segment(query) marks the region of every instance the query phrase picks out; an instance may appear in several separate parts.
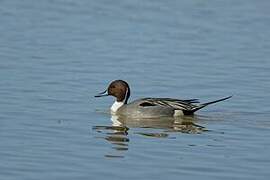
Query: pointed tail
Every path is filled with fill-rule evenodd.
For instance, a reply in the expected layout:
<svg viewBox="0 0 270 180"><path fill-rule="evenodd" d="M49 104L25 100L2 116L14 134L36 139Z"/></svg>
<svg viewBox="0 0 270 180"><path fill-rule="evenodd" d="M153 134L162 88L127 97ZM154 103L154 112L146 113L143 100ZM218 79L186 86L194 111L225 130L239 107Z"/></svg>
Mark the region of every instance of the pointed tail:
<svg viewBox="0 0 270 180"><path fill-rule="evenodd" d="M192 114L193 113L196 111L198 111L198 110L203 108L211 104L212 104L226 100L232 97L233 96L229 96L227 97L213 101L201 104L191 110Z"/></svg>

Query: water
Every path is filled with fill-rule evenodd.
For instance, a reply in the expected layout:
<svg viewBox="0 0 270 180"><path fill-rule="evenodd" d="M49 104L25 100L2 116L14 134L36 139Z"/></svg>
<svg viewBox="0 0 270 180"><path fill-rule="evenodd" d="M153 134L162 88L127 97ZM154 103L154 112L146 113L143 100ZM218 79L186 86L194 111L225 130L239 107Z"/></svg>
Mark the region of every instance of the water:
<svg viewBox="0 0 270 180"><path fill-rule="evenodd" d="M0 178L5 180L20 179L141 179L268 179L270 172L270 123L269 119L270 57L270 26L269 1L177 1L97 1L37 1L33 0L23 1L0 1L0 79ZM96 99L92 96L104 89L110 81L116 79L124 79L130 83L133 99L144 97L200 98L204 102L234 94L232 99L203 109L193 118L180 119L175 122L143 122L125 121L126 127L113 127L110 115L106 112L114 100L110 98Z"/></svg>

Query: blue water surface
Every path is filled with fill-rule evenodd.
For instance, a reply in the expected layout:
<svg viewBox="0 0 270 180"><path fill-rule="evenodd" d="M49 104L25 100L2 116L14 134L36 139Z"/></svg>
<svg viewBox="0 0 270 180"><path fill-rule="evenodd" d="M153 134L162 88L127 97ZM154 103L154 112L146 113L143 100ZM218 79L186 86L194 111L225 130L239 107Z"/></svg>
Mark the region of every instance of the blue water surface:
<svg viewBox="0 0 270 180"><path fill-rule="evenodd" d="M0 137L0 178L5 180L68 179L188 179L268 179L270 175L270 92L270 30L270 2L266 0L259 1L245 0L232 1L186 0L182 1L142 0L109 1L105 0L92 1L80 0L48 0L38 1L2 0L0 4ZM231 95L232 99L208 107L198 112L196 117L173 124L161 122L136 122L130 121L121 128L115 128L108 110L114 98L95 99L93 95L105 89L109 82L115 79L123 79L130 83L131 89L131 99L146 97L198 98L204 102Z"/></svg>

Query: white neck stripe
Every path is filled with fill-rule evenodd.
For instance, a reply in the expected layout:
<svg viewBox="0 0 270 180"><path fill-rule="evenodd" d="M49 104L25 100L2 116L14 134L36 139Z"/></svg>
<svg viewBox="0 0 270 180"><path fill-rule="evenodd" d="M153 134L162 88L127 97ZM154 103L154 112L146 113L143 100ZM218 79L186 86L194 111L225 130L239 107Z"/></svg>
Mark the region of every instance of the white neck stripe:
<svg viewBox="0 0 270 180"><path fill-rule="evenodd" d="M129 91L128 87L127 90L125 94L124 102L128 101L127 100L127 95Z"/></svg>
<svg viewBox="0 0 270 180"><path fill-rule="evenodd" d="M119 102L115 101L111 107L111 111L114 113L117 112L117 111L120 107L124 105L124 102Z"/></svg>

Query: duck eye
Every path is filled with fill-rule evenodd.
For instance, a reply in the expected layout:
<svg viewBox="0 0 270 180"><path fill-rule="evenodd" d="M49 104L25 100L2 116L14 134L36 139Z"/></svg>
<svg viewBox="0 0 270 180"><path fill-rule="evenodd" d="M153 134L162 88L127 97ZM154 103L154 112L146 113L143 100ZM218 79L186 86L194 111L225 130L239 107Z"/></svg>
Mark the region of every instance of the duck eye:
<svg viewBox="0 0 270 180"><path fill-rule="evenodd" d="M111 88L115 88L114 84L113 86L112 84Z"/></svg>

